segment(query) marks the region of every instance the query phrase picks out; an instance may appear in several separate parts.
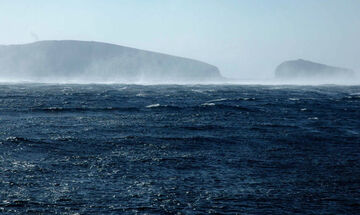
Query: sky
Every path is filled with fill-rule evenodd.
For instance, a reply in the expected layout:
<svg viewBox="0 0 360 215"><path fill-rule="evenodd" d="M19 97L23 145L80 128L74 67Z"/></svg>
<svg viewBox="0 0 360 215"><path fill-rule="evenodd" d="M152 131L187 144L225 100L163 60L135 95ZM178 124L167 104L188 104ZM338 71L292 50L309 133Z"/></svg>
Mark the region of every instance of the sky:
<svg viewBox="0 0 360 215"><path fill-rule="evenodd" d="M43 40L63 40L67 39L105 42L195 59L209 63L218 67L223 75L227 77L241 79L262 79L271 78L277 65L286 60L304 59L331 65L350 68L360 73L360 0L354 0L202 0L63 0L59 1L39 0L0 0L0 44L12 44L27 43Z"/></svg>

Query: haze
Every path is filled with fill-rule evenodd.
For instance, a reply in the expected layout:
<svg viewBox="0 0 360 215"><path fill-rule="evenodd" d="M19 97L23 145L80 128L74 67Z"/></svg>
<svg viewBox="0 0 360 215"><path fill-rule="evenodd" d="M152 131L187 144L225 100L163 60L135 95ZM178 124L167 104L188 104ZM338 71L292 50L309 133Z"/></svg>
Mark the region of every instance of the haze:
<svg viewBox="0 0 360 215"><path fill-rule="evenodd" d="M54 1L36 0L32 1L18 0L6 1L0 0L0 44L14 44L34 42L40 40L66 40L70 39L92 41L100 41L191 58L203 61L217 66L225 77L241 79L264 79L273 77L275 67L285 60L301 58L360 71L360 42L360 1L356 0L341 1L337 0L308 0L296 1L280 0L276 1L232 0L223 1L209 0L199 0L195 1L183 0L162 1L158 0L109 0L105 1L81 0L72 0Z"/></svg>

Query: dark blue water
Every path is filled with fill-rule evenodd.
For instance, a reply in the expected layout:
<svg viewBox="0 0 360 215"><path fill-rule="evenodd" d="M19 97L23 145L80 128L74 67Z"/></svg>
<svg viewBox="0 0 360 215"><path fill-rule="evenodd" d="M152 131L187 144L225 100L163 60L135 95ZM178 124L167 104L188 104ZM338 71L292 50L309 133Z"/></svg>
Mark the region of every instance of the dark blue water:
<svg viewBox="0 0 360 215"><path fill-rule="evenodd" d="M99 85L46 85L24 84L20 85L0 85L0 214L7 214L225 214L357 214L360 210L360 86L347 87L337 86L304 87L296 86L175 86Z"/></svg>

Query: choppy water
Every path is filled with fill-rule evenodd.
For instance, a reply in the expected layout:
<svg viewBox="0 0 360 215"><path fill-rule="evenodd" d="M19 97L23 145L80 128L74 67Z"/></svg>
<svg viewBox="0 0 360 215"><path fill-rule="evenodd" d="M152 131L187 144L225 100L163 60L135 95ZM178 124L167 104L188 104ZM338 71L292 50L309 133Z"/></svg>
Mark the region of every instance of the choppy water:
<svg viewBox="0 0 360 215"><path fill-rule="evenodd" d="M99 85L46 85L25 84L21 85L0 85L0 213L6 214L207 214L357 214L360 210L360 87L321 86L317 87L274 86L175 86Z"/></svg>

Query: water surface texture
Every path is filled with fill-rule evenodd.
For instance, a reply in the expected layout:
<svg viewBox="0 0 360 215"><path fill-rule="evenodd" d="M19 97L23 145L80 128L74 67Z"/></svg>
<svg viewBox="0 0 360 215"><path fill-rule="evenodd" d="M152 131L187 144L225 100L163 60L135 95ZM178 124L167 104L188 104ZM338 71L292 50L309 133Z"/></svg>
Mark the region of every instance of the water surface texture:
<svg viewBox="0 0 360 215"><path fill-rule="evenodd" d="M5 214L207 214L355 214L360 211L360 86L325 86L311 87L289 86L179 86L175 85L151 86L127 85L54 85L34 84L4 85L0 86L0 213Z"/></svg>

